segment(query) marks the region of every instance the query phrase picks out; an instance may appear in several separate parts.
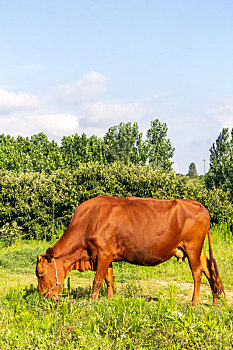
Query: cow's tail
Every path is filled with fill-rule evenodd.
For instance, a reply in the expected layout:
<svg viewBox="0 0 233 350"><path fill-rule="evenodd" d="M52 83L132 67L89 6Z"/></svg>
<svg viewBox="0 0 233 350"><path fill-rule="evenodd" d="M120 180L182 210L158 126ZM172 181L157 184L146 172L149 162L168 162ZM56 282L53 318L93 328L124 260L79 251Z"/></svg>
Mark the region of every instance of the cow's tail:
<svg viewBox="0 0 233 350"><path fill-rule="evenodd" d="M218 297L222 294L225 298L225 293L223 284L219 275L218 269L216 261L213 256L212 245L211 241L210 226L208 229L209 253L209 256L210 258L208 262L209 267L208 265L210 276L210 282L213 294L213 295Z"/></svg>

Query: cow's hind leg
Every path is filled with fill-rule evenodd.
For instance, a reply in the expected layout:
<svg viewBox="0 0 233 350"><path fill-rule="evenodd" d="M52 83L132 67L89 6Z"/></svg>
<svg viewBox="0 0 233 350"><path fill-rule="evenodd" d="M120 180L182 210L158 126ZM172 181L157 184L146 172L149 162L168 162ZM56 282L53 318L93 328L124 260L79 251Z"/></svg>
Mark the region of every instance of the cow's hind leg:
<svg viewBox="0 0 233 350"><path fill-rule="evenodd" d="M195 251L190 253L187 252L189 263L192 272L194 283L194 290L192 300L192 306L196 306L199 302L200 287L201 281L202 269L201 265L200 256L197 256Z"/></svg>
<svg viewBox="0 0 233 350"><path fill-rule="evenodd" d="M212 262L207 258L205 253L202 249L201 258L202 269L209 282L211 289L213 297L213 301L217 303L218 297L221 293L225 296L223 285L218 273L217 265L214 258Z"/></svg>
<svg viewBox="0 0 233 350"><path fill-rule="evenodd" d="M98 254L97 264L96 273L93 284L93 292L92 299L96 300L98 297L100 289L103 283L104 279L107 275L108 269L110 264L112 260L112 256L111 256L104 254L100 254L99 256Z"/></svg>
<svg viewBox="0 0 233 350"><path fill-rule="evenodd" d="M107 287L107 294L108 298L112 297L113 295L113 269L112 264L111 262L107 271L106 278L105 276L105 280Z"/></svg>

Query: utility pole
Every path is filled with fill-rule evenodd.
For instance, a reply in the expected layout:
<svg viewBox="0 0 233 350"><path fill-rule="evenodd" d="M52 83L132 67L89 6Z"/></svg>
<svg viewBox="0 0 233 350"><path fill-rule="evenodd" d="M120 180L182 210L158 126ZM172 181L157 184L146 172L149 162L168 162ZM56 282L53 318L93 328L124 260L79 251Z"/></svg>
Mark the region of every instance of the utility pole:
<svg viewBox="0 0 233 350"><path fill-rule="evenodd" d="M207 160L203 159L204 165L204 176L206 171L205 170L205 161Z"/></svg>

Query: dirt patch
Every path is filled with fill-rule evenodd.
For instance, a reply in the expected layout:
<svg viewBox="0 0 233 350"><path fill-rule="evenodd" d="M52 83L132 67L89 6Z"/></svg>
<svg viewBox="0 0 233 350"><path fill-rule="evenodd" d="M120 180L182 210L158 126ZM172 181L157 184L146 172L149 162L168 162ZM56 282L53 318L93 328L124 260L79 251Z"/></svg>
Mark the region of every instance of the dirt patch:
<svg viewBox="0 0 233 350"><path fill-rule="evenodd" d="M147 287L150 291L152 287L156 293L156 289L163 287L168 289L169 284L170 285L174 285L178 289L177 294L177 296L180 301L182 300L187 301L191 300L193 292L193 283L186 282L172 281L151 280L145 281L137 281L144 291ZM202 284L200 288L200 304L205 303L209 303L209 300L206 299L206 295L207 296L212 298L212 295L210 287ZM226 298L227 302L229 303L233 303L233 291L229 290L225 290Z"/></svg>
<svg viewBox="0 0 233 350"><path fill-rule="evenodd" d="M176 295L177 301L183 302L182 301L186 302L191 301L193 290L193 283L186 282L172 281L166 281L151 279L153 280L144 280L130 281L132 285L139 286L141 289L143 294L147 296L152 297L158 296L160 292L164 292L169 291L169 285L174 285L176 288ZM1 278L1 284L4 290L8 289L10 287L14 287L18 285L27 286L31 284L37 287L37 279L35 275L14 274L9 276L8 278ZM93 280L89 278L83 278L72 276L70 278L71 283L71 287L92 287ZM200 304L210 303L211 291L209 286L201 284L200 293ZM125 288L129 283L125 283L115 282L116 293L121 293L121 290ZM233 290L225 290L226 298L228 303L233 303Z"/></svg>
<svg viewBox="0 0 233 350"><path fill-rule="evenodd" d="M177 300L186 302L191 301L193 292L193 283L176 281L166 281L151 279L153 280L141 280L131 281L132 284L134 284L142 289L142 293L146 295L148 294L150 297L154 296L164 289L169 290L169 285L174 285L177 290L176 294ZM211 290L209 286L202 284L200 290L200 304L209 303L212 296ZM71 284L74 288L79 286L84 287L92 286L93 280L86 278L79 278L75 276L71 276ZM233 303L233 291L229 290L225 290L226 297L227 303ZM123 283L117 282L113 285L115 285L117 294L120 293L122 288L129 283Z"/></svg>

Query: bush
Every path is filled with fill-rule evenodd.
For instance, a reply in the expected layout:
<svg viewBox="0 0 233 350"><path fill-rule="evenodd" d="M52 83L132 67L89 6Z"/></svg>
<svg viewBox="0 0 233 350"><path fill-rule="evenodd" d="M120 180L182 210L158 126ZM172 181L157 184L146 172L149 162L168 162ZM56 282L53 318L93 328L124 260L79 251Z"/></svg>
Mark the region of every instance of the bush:
<svg viewBox="0 0 233 350"><path fill-rule="evenodd" d="M0 184L0 228L7 224L11 225L15 221L19 227L22 227L26 237L45 238L50 239L56 229L68 226L75 209L80 203L96 196L127 196L150 197L165 199L178 198L195 199L203 203L210 212L211 221L217 223L228 220L230 226L232 224L233 210L228 193L219 189L207 190L203 184L183 176L178 176L173 173L165 174L148 166L132 165L128 166L120 163L105 165L98 163L80 164L76 170L57 170L51 174L39 173L16 173L8 171L1 171Z"/></svg>
<svg viewBox="0 0 233 350"><path fill-rule="evenodd" d="M13 221L12 224L7 223L0 228L0 238L2 242L3 240L3 246L8 247L15 243L17 240L21 240L23 238L22 229L20 226L19 228L16 221Z"/></svg>

